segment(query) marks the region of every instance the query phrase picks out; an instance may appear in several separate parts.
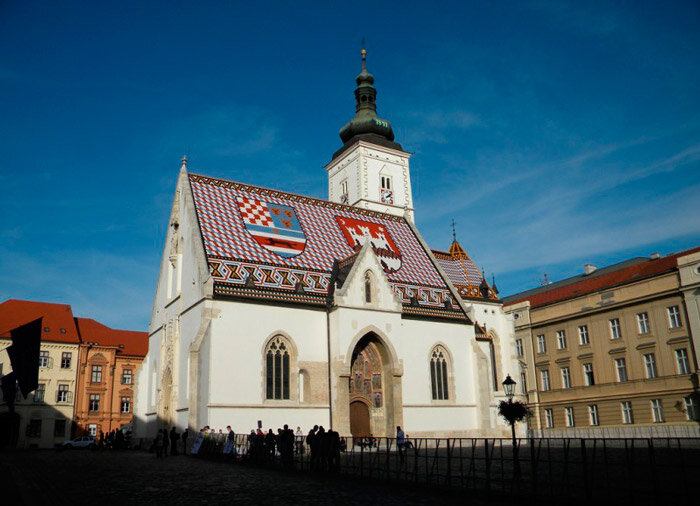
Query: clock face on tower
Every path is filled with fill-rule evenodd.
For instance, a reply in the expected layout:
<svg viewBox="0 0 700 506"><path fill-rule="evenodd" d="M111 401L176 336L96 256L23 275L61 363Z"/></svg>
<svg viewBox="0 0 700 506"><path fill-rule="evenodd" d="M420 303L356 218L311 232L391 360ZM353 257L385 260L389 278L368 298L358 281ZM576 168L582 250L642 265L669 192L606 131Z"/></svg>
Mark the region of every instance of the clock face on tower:
<svg viewBox="0 0 700 506"><path fill-rule="evenodd" d="M394 204L393 193L392 189L383 188L381 189L380 190L380 200L382 203L389 204Z"/></svg>

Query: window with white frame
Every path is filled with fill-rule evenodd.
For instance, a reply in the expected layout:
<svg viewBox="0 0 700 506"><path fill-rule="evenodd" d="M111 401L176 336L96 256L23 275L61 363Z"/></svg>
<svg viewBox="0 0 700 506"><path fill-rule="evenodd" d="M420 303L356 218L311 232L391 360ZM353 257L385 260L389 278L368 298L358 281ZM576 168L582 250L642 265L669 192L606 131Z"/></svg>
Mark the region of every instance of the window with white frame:
<svg viewBox="0 0 700 506"><path fill-rule="evenodd" d="M595 426L599 425L598 412L598 410L597 405L590 405L588 406L590 426Z"/></svg>
<svg viewBox="0 0 700 506"><path fill-rule="evenodd" d="M552 428L554 427L553 414L553 410L551 409L545 409L545 422L546 428Z"/></svg>
<svg viewBox="0 0 700 506"><path fill-rule="evenodd" d="M681 327L681 321L679 307L677 306L672 306L667 308L668 317L669 321L669 327L673 329L673 328L677 328Z"/></svg>
<svg viewBox="0 0 700 506"><path fill-rule="evenodd" d="M101 383L102 381L102 366L100 365L93 365L92 367L91 380L92 383Z"/></svg>
<svg viewBox="0 0 700 506"><path fill-rule="evenodd" d="M521 372L520 376L521 380L521 390L522 394L527 394L527 377L525 372Z"/></svg>
<svg viewBox="0 0 700 506"><path fill-rule="evenodd" d="M92 412L97 412L99 411L100 403L100 395L98 394L90 394L89 397L89 411Z"/></svg>
<svg viewBox="0 0 700 506"><path fill-rule="evenodd" d="M642 312L637 314L638 333L643 334L649 333L650 330L648 314L646 312Z"/></svg>
<svg viewBox="0 0 700 506"><path fill-rule="evenodd" d="M663 404L661 399L653 399L650 401L651 407L653 422L658 423L664 422Z"/></svg>
<svg viewBox="0 0 700 506"><path fill-rule="evenodd" d="M48 368L49 366L49 352L46 350L40 350L39 355L39 367L42 368Z"/></svg>
<svg viewBox="0 0 700 506"><path fill-rule="evenodd" d="M62 352L61 361L61 368L64 369L70 369L72 360L72 353L70 352Z"/></svg>
<svg viewBox="0 0 700 506"><path fill-rule="evenodd" d="M62 403L69 402L69 385L67 384L59 384L58 387L56 403Z"/></svg>
<svg viewBox="0 0 700 506"><path fill-rule="evenodd" d="M567 389L571 387L570 368L567 366L563 366L565 367L561 367L562 387L562 388Z"/></svg>
<svg viewBox="0 0 700 506"><path fill-rule="evenodd" d="M620 403L622 416L622 424L634 424L632 406L630 401L624 401Z"/></svg>
<svg viewBox="0 0 700 506"><path fill-rule="evenodd" d="M573 407L565 407L564 410L565 410L565 414L566 426L569 427L575 427L574 411Z"/></svg>
<svg viewBox="0 0 700 506"><path fill-rule="evenodd" d="M35 391L34 390L33 401L36 403L43 403L45 398L46 385L41 383L37 385L37 387Z"/></svg>
<svg viewBox="0 0 700 506"><path fill-rule="evenodd" d="M131 398L129 397L121 397L121 412L122 414L126 414L131 412Z"/></svg>
<svg viewBox="0 0 700 506"><path fill-rule="evenodd" d="M578 330L579 340L580 345L588 345L589 343L589 338L588 329L587 325L580 325L582 326L578 326Z"/></svg>
<svg viewBox="0 0 700 506"><path fill-rule="evenodd" d="M546 343L545 336L543 335L538 335L537 338L538 349L538 353L546 353Z"/></svg>
<svg viewBox="0 0 700 506"><path fill-rule="evenodd" d="M130 369L124 369L122 373L122 376L121 383L129 385L132 384L133 377L132 370Z"/></svg>
<svg viewBox="0 0 700 506"><path fill-rule="evenodd" d="M688 355L687 351L684 347L680 349L676 349L675 352L678 374L683 375L690 373L690 369Z"/></svg>
<svg viewBox="0 0 700 506"><path fill-rule="evenodd" d="M591 363L584 363L583 366L585 385L588 386L593 386L595 383L594 375L593 370L593 364Z"/></svg>
<svg viewBox="0 0 700 506"><path fill-rule="evenodd" d="M94 436L98 435L97 434L97 424L89 424L88 427L88 431L89 435Z"/></svg>
<svg viewBox="0 0 700 506"><path fill-rule="evenodd" d="M614 318L609 320L610 334L611 339L620 339L621 337L621 331L620 322L618 318Z"/></svg>
<svg viewBox="0 0 700 506"><path fill-rule="evenodd" d="M560 330L556 332L557 338L557 343L558 349L566 349L567 346L566 335L564 330Z"/></svg>
<svg viewBox="0 0 700 506"><path fill-rule="evenodd" d="M684 397L685 412L688 421L700 421L700 408L698 405L698 400L694 395Z"/></svg>
<svg viewBox="0 0 700 506"><path fill-rule="evenodd" d="M655 362L655 355L652 353L643 355L646 373L646 379L652 379L657 378L658 374Z"/></svg>
<svg viewBox="0 0 700 506"><path fill-rule="evenodd" d="M523 346L522 339L516 339L515 342L516 351L517 357L522 357L523 355Z"/></svg>
<svg viewBox="0 0 700 506"><path fill-rule="evenodd" d="M549 371L545 369L540 371L541 377L541 385L542 391L549 391L550 389L550 380Z"/></svg>
<svg viewBox="0 0 700 506"><path fill-rule="evenodd" d="M618 382L624 382L628 381L628 377L626 365L626 358L615 358L615 364Z"/></svg>

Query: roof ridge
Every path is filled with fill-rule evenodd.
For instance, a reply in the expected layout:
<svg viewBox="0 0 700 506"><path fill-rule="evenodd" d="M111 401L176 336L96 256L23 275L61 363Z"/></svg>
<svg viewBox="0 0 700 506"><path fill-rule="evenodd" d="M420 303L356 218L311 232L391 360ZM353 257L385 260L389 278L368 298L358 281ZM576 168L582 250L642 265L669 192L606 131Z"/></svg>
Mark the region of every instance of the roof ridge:
<svg viewBox="0 0 700 506"><path fill-rule="evenodd" d="M363 209L347 204L343 204L324 199L286 191L270 188L263 186L246 183L215 177L192 173L187 173L191 181L193 177L202 179L194 179L194 181L208 184L212 181L223 182L238 186L241 190L250 189L256 189L276 193L285 198L293 197L305 199L338 209L348 209L355 213L367 216L376 216L387 219L391 221L403 221L406 217L368 209Z"/></svg>

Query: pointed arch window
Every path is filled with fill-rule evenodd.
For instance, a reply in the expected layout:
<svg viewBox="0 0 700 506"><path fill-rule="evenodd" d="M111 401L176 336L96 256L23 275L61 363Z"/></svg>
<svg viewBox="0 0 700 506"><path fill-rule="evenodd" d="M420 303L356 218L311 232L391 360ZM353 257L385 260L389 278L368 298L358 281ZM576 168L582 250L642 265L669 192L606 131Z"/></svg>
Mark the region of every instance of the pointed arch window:
<svg viewBox="0 0 700 506"><path fill-rule="evenodd" d="M365 302L370 304L372 301L372 278L371 274L368 270L365 274L364 280Z"/></svg>
<svg viewBox="0 0 700 506"><path fill-rule="evenodd" d="M430 368L431 379L432 399L435 400L449 400L448 375L447 353L442 346L436 346L431 353Z"/></svg>
<svg viewBox="0 0 700 506"><path fill-rule="evenodd" d="M265 354L266 362L266 399L290 399L290 346L282 336L276 336L271 339L266 348Z"/></svg>

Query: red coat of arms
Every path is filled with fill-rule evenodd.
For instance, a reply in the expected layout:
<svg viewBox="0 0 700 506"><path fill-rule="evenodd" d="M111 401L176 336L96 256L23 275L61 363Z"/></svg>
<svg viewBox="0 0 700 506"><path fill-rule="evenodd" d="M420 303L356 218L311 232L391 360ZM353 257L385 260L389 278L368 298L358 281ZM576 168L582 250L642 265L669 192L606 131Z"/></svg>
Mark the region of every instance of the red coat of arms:
<svg viewBox="0 0 700 506"><path fill-rule="evenodd" d="M400 269L402 262L402 258L399 250L393 241L388 231L383 225L350 218L336 216L336 219L345 238L353 249L359 249L369 240L382 266L387 273L393 273Z"/></svg>

